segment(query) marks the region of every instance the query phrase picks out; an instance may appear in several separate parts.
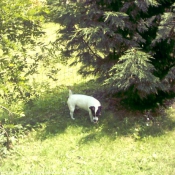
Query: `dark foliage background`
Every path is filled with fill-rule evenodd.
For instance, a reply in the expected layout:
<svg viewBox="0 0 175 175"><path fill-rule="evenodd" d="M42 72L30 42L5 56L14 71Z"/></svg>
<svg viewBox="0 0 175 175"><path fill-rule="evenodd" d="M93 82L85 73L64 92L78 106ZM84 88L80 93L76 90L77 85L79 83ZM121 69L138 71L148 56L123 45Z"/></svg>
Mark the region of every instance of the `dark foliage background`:
<svg viewBox="0 0 175 175"><path fill-rule="evenodd" d="M54 43L56 48L60 49L60 42L64 47L61 51L63 59L69 59L72 55L76 57L74 64L80 62L84 63L79 72L85 76L91 74L99 75L99 80L107 89L106 93L114 94L119 93L128 98L133 100L138 101L151 97L152 98L156 97L163 92L167 93L174 92L175 72L175 35L174 31L175 21L175 14L174 10L175 4L173 0L128 0L124 1L120 0L97 0L75 1L71 0L66 2L56 1L51 6L52 15L51 16L54 22L61 24L62 29L57 31L63 35L58 37L56 42ZM86 71L86 67L91 67L90 71Z"/></svg>

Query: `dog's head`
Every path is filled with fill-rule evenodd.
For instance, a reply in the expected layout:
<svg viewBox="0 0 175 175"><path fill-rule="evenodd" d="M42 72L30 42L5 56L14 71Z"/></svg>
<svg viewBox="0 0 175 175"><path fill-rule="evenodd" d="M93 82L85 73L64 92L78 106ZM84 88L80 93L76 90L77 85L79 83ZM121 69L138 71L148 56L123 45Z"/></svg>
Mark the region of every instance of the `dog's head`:
<svg viewBox="0 0 175 175"><path fill-rule="evenodd" d="M94 106L90 106L89 108L91 111L93 118L93 122L96 123L98 122L98 118L101 114L102 107L100 106L96 107Z"/></svg>

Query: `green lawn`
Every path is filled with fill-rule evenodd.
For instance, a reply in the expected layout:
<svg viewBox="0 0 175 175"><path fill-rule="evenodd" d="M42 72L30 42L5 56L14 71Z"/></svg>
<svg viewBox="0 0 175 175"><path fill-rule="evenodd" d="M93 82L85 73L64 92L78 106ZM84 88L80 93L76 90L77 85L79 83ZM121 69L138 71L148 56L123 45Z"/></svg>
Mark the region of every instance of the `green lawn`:
<svg viewBox="0 0 175 175"><path fill-rule="evenodd" d="M103 106L104 104L103 114L98 124L92 124L89 119L88 113L80 110L75 113L76 119L74 122L69 116L69 112L66 104L67 90L63 90L51 92L33 102L33 107L26 107L26 116L20 122L24 123L24 121L31 124L31 130L27 135L22 137L15 143L12 151L6 158L1 160L0 170L1 174L50 174L73 174L77 175L81 174L106 175L121 175L130 174L134 175L138 174L151 175L171 175L175 174L175 129L174 131L175 121L174 109L170 108L166 110L166 117L160 120L160 116L157 116L157 123L146 126L146 124L141 118L143 113L139 112L132 112L123 108L113 112L107 109L106 103L102 100Z"/></svg>

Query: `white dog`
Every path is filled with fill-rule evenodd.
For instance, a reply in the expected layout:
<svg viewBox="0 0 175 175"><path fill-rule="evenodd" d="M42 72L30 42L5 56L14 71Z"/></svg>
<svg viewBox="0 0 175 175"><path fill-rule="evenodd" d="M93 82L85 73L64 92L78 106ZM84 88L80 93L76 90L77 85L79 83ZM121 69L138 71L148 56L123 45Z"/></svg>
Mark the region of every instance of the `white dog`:
<svg viewBox="0 0 175 175"><path fill-rule="evenodd" d="M99 101L93 97L85 95L77 94L73 94L71 90L69 90L69 97L67 103L70 111L70 115L73 120L76 119L73 116L74 111L76 107L83 109L89 112L89 114L91 122L95 122L94 123L98 122L98 118L101 114L101 109L102 109L101 105Z"/></svg>

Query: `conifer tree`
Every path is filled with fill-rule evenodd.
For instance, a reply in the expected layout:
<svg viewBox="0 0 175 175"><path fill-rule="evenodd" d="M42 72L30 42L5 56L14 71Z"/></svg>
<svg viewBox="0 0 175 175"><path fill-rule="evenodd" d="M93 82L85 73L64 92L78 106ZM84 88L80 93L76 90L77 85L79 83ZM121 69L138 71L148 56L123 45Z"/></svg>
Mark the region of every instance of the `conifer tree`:
<svg viewBox="0 0 175 175"><path fill-rule="evenodd" d="M109 85L107 89L113 93L121 91L124 92L128 91L132 93L132 96L136 95L140 98L146 97L151 94L155 95L162 91L170 92L175 82L175 32L175 4L173 0L92 0L75 1L71 0L67 2L69 3L57 2L51 7L54 21L62 25L62 29L58 32L62 35L57 38L56 46L60 47L61 42L64 46L62 52L62 56L69 58L73 55L76 56L75 65L78 61L84 63L79 72L84 75L93 74L98 74L101 81ZM86 67L91 67L91 71L87 71Z"/></svg>

